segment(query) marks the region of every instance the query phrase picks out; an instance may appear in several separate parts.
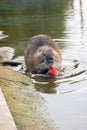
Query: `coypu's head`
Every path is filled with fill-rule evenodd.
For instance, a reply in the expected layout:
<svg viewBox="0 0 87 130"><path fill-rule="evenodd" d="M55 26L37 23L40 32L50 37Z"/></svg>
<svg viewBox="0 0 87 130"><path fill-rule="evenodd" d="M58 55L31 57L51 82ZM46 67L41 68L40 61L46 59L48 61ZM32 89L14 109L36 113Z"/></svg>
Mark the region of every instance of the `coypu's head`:
<svg viewBox="0 0 87 130"><path fill-rule="evenodd" d="M52 67L57 69L58 71L60 70L61 62L61 56L58 46L56 44L49 36L45 35L37 35L31 38L27 47L25 50L25 63L28 71L32 73L39 74L46 74L51 67L52 69Z"/></svg>
<svg viewBox="0 0 87 130"><path fill-rule="evenodd" d="M43 47L39 47L36 51L33 57L33 61L34 67L33 73L46 74L51 67L56 68L58 70L60 70L60 63L58 62L60 62L58 57L58 53L52 48L47 46L41 46Z"/></svg>

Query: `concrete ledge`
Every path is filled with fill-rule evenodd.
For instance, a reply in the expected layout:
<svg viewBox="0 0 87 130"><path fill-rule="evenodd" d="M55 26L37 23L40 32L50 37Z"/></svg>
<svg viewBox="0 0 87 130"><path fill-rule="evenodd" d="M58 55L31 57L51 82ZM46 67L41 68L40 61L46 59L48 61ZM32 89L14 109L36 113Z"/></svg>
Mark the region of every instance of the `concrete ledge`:
<svg viewBox="0 0 87 130"><path fill-rule="evenodd" d="M10 112L6 102L3 94L1 88L0 89L0 130L17 130L17 129L12 116Z"/></svg>

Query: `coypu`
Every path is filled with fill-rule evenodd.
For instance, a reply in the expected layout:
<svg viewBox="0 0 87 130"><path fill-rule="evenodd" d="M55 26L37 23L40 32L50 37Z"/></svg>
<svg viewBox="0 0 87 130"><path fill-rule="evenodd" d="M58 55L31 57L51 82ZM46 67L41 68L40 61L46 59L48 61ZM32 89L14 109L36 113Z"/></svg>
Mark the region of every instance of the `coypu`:
<svg viewBox="0 0 87 130"><path fill-rule="evenodd" d="M47 72L50 68L50 67L54 67L55 68L59 71L60 71L62 58L61 59L61 54L59 48L55 42L51 39L52 38L46 35L36 35L32 37L29 41L29 43L26 49L25 50L24 54L25 64L28 71L35 74L46 74Z"/></svg>

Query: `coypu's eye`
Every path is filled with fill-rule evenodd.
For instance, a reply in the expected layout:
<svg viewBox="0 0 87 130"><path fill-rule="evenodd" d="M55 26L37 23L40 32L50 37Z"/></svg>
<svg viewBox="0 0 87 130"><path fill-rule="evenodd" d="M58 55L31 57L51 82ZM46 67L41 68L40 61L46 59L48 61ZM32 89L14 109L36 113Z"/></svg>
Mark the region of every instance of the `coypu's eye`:
<svg viewBox="0 0 87 130"><path fill-rule="evenodd" d="M42 55L45 56L46 54L45 50L44 52L43 50Z"/></svg>

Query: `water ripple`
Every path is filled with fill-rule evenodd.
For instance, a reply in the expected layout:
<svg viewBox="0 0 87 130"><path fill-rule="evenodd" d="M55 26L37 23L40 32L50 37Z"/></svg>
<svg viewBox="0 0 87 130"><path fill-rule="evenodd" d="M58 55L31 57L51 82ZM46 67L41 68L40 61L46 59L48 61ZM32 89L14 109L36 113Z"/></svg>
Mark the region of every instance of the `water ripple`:
<svg viewBox="0 0 87 130"><path fill-rule="evenodd" d="M61 94L74 92L86 90L85 86L82 87L80 86L84 85L84 80L86 83L87 79L87 68L83 66L87 66L87 63L85 62L84 62L77 60L72 60L72 61L68 59L69 60L65 59L63 64L62 71L62 75L60 76L51 78L43 77L40 75L39 76L35 75L32 76L32 82L37 90L38 91L42 92L43 93L48 93L53 94L51 93Z"/></svg>

